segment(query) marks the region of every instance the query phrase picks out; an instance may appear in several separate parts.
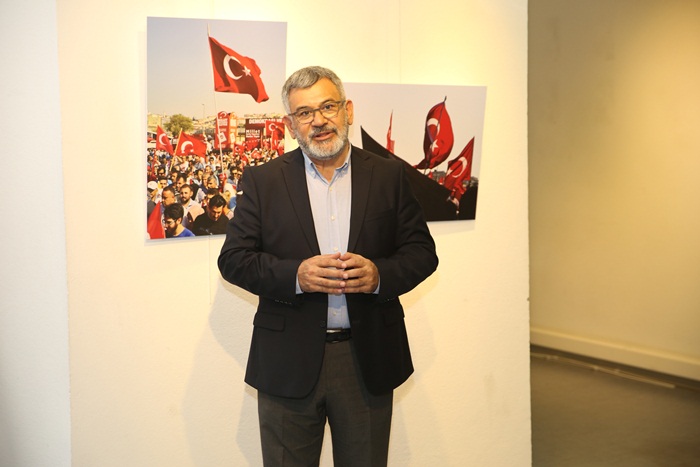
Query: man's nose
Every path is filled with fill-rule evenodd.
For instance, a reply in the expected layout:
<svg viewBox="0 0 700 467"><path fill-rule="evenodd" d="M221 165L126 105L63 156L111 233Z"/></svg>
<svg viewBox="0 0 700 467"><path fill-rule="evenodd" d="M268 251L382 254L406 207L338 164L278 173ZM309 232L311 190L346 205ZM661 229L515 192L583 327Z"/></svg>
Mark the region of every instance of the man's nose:
<svg viewBox="0 0 700 467"><path fill-rule="evenodd" d="M315 126L323 126L328 120L328 118L323 115L320 109L314 109L312 124Z"/></svg>

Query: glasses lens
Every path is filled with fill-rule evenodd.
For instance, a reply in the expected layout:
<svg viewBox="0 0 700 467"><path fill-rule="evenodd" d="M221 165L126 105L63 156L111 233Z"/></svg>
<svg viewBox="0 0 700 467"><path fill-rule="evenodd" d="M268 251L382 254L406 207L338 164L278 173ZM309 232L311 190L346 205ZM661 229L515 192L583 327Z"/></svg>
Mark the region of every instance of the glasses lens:
<svg viewBox="0 0 700 467"><path fill-rule="evenodd" d="M335 102L330 102L325 104L319 109L324 117L329 118L335 117L338 113L339 107L339 103Z"/></svg>
<svg viewBox="0 0 700 467"><path fill-rule="evenodd" d="M314 117L316 111L318 111L326 118L331 118L335 117L338 113L342 102L328 102L316 109L303 108L298 110L293 114L299 123L308 123L312 121Z"/></svg>
<svg viewBox="0 0 700 467"><path fill-rule="evenodd" d="M296 112L295 115L297 119L300 123L306 123L312 120L314 115L314 110L308 109L301 109Z"/></svg>

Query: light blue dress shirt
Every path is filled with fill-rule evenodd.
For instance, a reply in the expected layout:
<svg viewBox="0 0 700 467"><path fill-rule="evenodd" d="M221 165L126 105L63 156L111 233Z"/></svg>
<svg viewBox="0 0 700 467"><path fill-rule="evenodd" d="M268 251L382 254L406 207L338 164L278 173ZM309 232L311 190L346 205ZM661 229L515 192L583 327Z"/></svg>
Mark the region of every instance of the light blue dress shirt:
<svg viewBox="0 0 700 467"><path fill-rule="evenodd" d="M343 165L336 169L330 182L321 174L308 156L304 154L307 187L313 216L316 234L321 254L347 253L350 222L352 189L349 151L346 159ZM327 328L351 328L347 309L347 302L344 294L338 295L328 294L328 309ZM300 288L297 281L297 292L302 293Z"/></svg>

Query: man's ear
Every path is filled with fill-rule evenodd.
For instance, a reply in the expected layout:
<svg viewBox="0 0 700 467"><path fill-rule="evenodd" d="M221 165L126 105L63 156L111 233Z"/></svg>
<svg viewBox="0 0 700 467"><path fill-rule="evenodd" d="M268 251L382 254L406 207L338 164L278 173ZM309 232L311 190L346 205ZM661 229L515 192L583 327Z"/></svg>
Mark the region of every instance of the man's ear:
<svg viewBox="0 0 700 467"><path fill-rule="evenodd" d="M353 103L351 100L347 100L345 106L346 104L346 111L348 118L348 124L352 125L353 124L354 114L354 108Z"/></svg>
<svg viewBox="0 0 700 467"><path fill-rule="evenodd" d="M294 130L292 118L288 115L287 115L283 117L283 121L290 135L293 139L296 139L295 131Z"/></svg>

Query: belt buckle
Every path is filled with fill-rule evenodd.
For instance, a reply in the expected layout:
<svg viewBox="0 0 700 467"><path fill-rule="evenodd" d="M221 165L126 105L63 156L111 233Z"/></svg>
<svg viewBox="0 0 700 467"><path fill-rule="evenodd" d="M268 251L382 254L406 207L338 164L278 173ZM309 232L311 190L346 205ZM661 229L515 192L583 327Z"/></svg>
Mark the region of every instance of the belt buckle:
<svg viewBox="0 0 700 467"><path fill-rule="evenodd" d="M326 329L326 342L332 344L342 342L351 339L351 329Z"/></svg>

